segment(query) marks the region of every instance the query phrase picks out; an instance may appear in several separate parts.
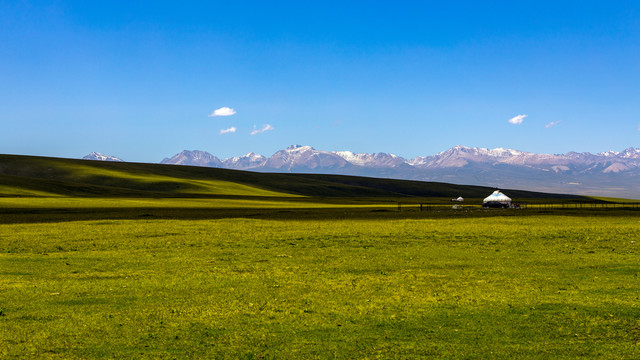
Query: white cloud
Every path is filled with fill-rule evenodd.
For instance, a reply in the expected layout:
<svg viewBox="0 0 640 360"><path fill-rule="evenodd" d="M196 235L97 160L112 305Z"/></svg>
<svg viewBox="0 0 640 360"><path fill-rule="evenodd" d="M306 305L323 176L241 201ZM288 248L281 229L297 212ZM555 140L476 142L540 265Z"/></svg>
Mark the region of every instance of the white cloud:
<svg viewBox="0 0 640 360"><path fill-rule="evenodd" d="M269 124L265 124L259 130L254 124L254 128L253 131L249 134L254 135L259 134L267 131L274 130L274 128L273 126Z"/></svg>
<svg viewBox="0 0 640 360"><path fill-rule="evenodd" d="M522 124L523 120L529 115L523 114L519 115L518 115L508 120L509 123L516 125Z"/></svg>
<svg viewBox="0 0 640 360"><path fill-rule="evenodd" d="M555 126L559 124L562 121L558 120L560 121L553 121L545 125L545 128L550 128Z"/></svg>
<svg viewBox="0 0 640 360"><path fill-rule="evenodd" d="M210 116L208 117L225 116L230 116L236 114L236 112L234 109L227 107L221 107L221 108L214 110L214 112L207 116Z"/></svg>
<svg viewBox="0 0 640 360"><path fill-rule="evenodd" d="M231 127L227 129L221 129L220 131L220 135L226 134L229 133L235 133L237 129L235 128L237 127Z"/></svg>

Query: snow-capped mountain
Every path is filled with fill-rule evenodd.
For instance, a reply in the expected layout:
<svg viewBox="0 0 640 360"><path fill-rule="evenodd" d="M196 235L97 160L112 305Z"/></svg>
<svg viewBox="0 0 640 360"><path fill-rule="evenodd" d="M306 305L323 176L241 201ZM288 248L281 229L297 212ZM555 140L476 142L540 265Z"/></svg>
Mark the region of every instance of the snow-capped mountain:
<svg viewBox="0 0 640 360"><path fill-rule="evenodd" d="M267 160L263 166L265 168L291 172L296 171L306 172L309 170L326 170L343 168L350 164L346 160L336 154L330 152L317 150L309 146L293 145L286 149L278 151L269 158Z"/></svg>
<svg viewBox="0 0 640 360"><path fill-rule="evenodd" d="M192 165L241 169L275 169L285 171L300 169L318 170L357 167L370 168L433 169L462 168L476 165L486 165L494 167L500 165L522 166L543 171L565 171L569 170L592 171L599 169L604 173L613 171L618 172L640 167L640 149L629 148L621 152L609 151L596 154L570 152L566 154L538 154L510 149L498 148L493 149L468 147L459 145L435 155L419 157L408 160L393 154L383 153L354 153L350 151L327 151L317 150L310 146L293 145L285 149L278 151L268 158L252 152L242 156L221 160L213 155L203 151L184 151L170 158L165 159L160 163L167 164Z"/></svg>
<svg viewBox="0 0 640 360"><path fill-rule="evenodd" d="M493 149L469 147L459 145L435 155L418 157L408 160L393 154L383 153L354 153L350 151L322 151L309 146L293 145L268 157L253 153L221 160L211 154L200 151L184 151L169 159L164 159L161 163L218 167L267 172L292 172L352 175L446 182L462 184L518 188L542 191L640 198L640 149L629 148L620 152L610 151L595 154L571 152L564 154L539 154L504 148Z"/></svg>
<svg viewBox="0 0 640 360"><path fill-rule="evenodd" d="M477 148L471 148L459 145L452 148L432 156L427 156L417 157L409 161L412 166L426 168L434 168L463 167L471 162L495 162L503 158L519 156L524 153L514 150L499 148L495 149Z"/></svg>
<svg viewBox="0 0 640 360"><path fill-rule="evenodd" d="M161 161L161 164L188 165L196 166L215 167L223 167L223 164L221 160L215 156L207 152L197 150L191 151L185 150L178 154L177 154L170 158L166 158Z"/></svg>
<svg viewBox="0 0 640 360"><path fill-rule="evenodd" d="M464 167L471 164L489 164L493 166L503 164L536 168L542 170L567 169L572 168L576 169L584 166L603 165L621 160L625 165L633 167L640 166L640 153L640 149L629 148L622 152L609 151L596 154L571 152L566 154L538 154L509 149L498 148L494 149L478 148L471 148L463 146L457 146L433 156L418 157L409 161L412 166L420 168L455 168Z"/></svg>
<svg viewBox="0 0 640 360"><path fill-rule="evenodd" d="M263 166L267 159L266 157L261 155L251 152L247 154L242 156L229 158L223 161L223 165L225 168L242 170L255 168Z"/></svg>
<svg viewBox="0 0 640 360"><path fill-rule="evenodd" d="M623 151L617 154L618 157L630 159L640 159L640 149L636 148L628 148Z"/></svg>
<svg viewBox="0 0 640 360"><path fill-rule="evenodd" d="M112 156L106 155L96 152L92 152L81 159L88 160L111 161L118 162L122 162L123 160L119 158Z"/></svg>
<svg viewBox="0 0 640 360"><path fill-rule="evenodd" d="M407 160L394 154L382 153L369 154L363 153L356 154L350 151L334 151L333 153L341 157L351 164L360 166L371 167L387 167L392 168L404 165L407 165Z"/></svg>
<svg viewBox="0 0 640 360"><path fill-rule="evenodd" d="M433 156L418 157L410 161L411 165L421 168L452 168L463 167L473 163L478 164L482 163L495 165L500 163L513 165L530 166L544 164L563 165L567 162L557 155L537 154L510 149L498 148L494 149L478 148L471 148L460 145L440 153Z"/></svg>

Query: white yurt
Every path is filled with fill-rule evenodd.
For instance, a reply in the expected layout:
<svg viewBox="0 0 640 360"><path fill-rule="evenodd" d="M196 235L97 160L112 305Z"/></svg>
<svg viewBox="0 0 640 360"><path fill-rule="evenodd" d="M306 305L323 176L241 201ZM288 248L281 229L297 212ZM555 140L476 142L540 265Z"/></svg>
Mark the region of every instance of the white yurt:
<svg viewBox="0 0 640 360"><path fill-rule="evenodd" d="M497 190L483 200L483 206L487 207L491 206L500 207L510 207L512 199L505 195L499 190Z"/></svg>

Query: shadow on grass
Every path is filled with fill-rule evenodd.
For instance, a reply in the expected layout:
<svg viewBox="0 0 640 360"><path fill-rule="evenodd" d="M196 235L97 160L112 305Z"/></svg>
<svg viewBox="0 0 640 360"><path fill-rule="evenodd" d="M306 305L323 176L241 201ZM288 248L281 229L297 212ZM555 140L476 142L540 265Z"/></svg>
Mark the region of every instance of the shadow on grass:
<svg viewBox="0 0 640 360"><path fill-rule="evenodd" d="M398 210L388 208L356 207L345 208L337 206L330 208L192 208L171 207L167 208L140 207L104 208L22 208L0 209L0 224L38 223L103 220L150 220L154 219L173 220L210 220L230 218L250 218L270 220L392 220L417 219L460 218L515 217L538 215L551 216L577 216L640 217L640 208L590 209L488 209L473 208L458 210L440 207L422 211L417 208L405 208Z"/></svg>

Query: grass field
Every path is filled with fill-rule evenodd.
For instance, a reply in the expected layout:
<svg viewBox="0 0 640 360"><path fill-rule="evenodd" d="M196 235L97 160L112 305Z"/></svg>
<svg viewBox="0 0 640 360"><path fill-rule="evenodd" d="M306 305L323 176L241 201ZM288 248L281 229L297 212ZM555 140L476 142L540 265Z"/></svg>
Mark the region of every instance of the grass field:
<svg viewBox="0 0 640 360"><path fill-rule="evenodd" d="M0 224L0 355L5 358L475 358L639 359L640 355L640 254L638 250L639 216L607 209L572 217L557 209L548 214L512 210L492 212L486 217L448 216L401 219L392 212L376 213L376 219L340 217L350 210L318 210L313 218L301 220L285 215L254 219L239 217L193 220L154 219L73 221Z"/></svg>
<svg viewBox="0 0 640 360"><path fill-rule="evenodd" d="M289 359L293 358L606 359L640 359L640 207L617 199L600 199L512 190L506 192L517 201L533 205L524 209L480 209L480 200L494 189L461 185L326 175L264 174L215 169L0 155L0 358L38 359L167 358ZM461 195L467 199L462 210L452 210L450 199Z"/></svg>

